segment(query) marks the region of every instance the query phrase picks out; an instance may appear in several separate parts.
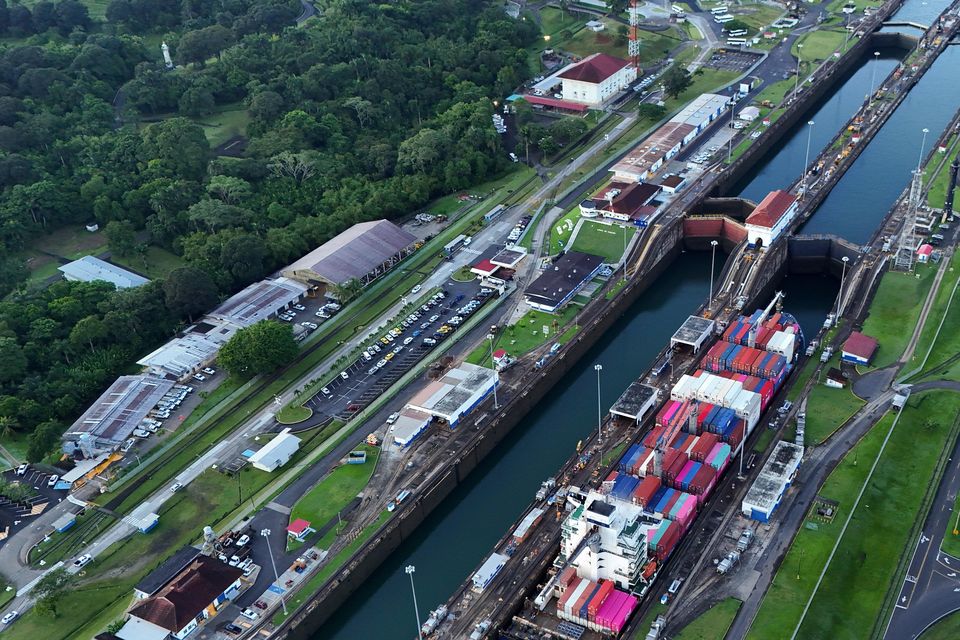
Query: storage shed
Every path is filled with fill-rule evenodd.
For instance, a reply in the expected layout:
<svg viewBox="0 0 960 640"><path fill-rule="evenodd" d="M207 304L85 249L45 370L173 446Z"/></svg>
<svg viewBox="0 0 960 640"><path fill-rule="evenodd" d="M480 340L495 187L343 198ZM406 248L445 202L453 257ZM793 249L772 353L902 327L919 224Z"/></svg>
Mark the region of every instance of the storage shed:
<svg viewBox="0 0 960 640"><path fill-rule="evenodd" d="M878 347L878 341L874 338L856 331L853 331L842 347L842 360L858 364L869 364Z"/></svg>
<svg viewBox="0 0 960 640"><path fill-rule="evenodd" d="M509 558L509 556L498 553L492 553L472 577L473 588L480 593L485 589L501 570Z"/></svg>
<svg viewBox="0 0 960 640"><path fill-rule="evenodd" d="M696 354L713 333L715 325L714 321L706 318L691 315L685 320L683 324L674 334L671 339L671 347L675 347L679 345L685 345L691 347Z"/></svg>
<svg viewBox="0 0 960 640"><path fill-rule="evenodd" d="M299 450L300 439L290 433L290 429L284 429L266 445L251 456L249 460L253 467L267 472L271 472L287 463L294 453Z"/></svg>
<svg viewBox="0 0 960 640"><path fill-rule="evenodd" d="M743 514L759 522L767 522L782 500L794 477L802 459L803 447L786 441L780 441L742 501L741 508Z"/></svg>

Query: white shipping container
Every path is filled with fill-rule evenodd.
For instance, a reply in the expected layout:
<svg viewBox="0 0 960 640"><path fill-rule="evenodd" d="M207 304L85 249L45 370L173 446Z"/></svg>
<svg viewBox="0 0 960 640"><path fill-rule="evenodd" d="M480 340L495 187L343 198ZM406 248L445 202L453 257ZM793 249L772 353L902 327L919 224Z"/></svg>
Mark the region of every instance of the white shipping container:
<svg viewBox="0 0 960 640"><path fill-rule="evenodd" d="M732 409L738 395L743 392L742 382L734 381L730 381L735 383L728 389L720 405Z"/></svg>
<svg viewBox="0 0 960 640"><path fill-rule="evenodd" d="M738 417L747 421L753 416L759 417L761 402L761 396L757 393L746 390L741 390L733 400L729 408L733 410Z"/></svg>
<svg viewBox="0 0 960 640"><path fill-rule="evenodd" d="M794 353L796 339L794 334L781 331L776 331L767 343L767 351L783 355L788 361L792 361Z"/></svg>
<svg viewBox="0 0 960 640"><path fill-rule="evenodd" d="M684 401L690 399L694 394L702 381L690 375L684 374L673 387L671 391L671 399L677 401Z"/></svg>
<svg viewBox="0 0 960 640"><path fill-rule="evenodd" d="M579 584L575 587L574 592L566 602L564 608L564 612L569 616L573 616L573 607L577 601L591 584L589 580L581 578Z"/></svg>
<svg viewBox="0 0 960 640"><path fill-rule="evenodd" d="M654 460L655 452L652 448L646 457L639 466L638 475L642 478L646 476L648 472L652 474L654 471Z"/></svg>

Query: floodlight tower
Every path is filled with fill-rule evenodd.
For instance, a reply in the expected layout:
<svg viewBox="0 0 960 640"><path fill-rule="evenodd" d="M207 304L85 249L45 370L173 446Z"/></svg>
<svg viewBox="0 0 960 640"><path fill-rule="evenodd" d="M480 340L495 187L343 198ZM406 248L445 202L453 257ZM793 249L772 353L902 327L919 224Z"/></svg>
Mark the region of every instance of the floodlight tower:
<svg viewBox="0 0 960 640"><path fill-rule="evenodd" d="M639 22L638 0L631 0L629 11L629 23L630 27L628 45L628 53L631 64L636 70L639 78L640 72L640 64L639 60L640 48L640 42L637 34Z"/></svg>

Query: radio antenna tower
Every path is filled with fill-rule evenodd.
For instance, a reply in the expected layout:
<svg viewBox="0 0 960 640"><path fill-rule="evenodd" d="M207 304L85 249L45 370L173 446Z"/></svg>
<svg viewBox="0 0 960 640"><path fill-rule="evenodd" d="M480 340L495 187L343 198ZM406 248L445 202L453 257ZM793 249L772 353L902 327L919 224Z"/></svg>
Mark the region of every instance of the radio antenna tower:
<svg viewBox="0 0 960 640"><path fill-rule="evenodd" d="M631 0L629 11L629 21L630 27L628 45L628 54L632 65L637 71L638 77L640 74L640 64L639 60L640 48L640 43L637 33L640 17L638 9L638 0Z"/></svg>
<svg viewBox="0 0 960 640"><path fill-rule="evenodd" d="M907 205L907 210L901 234L895 265L898 270L912 271L915 254L917 247L917 239L915 233L918 211L922 194L922 170L918 169L913 172L910 189L910 193Z"/></svg>

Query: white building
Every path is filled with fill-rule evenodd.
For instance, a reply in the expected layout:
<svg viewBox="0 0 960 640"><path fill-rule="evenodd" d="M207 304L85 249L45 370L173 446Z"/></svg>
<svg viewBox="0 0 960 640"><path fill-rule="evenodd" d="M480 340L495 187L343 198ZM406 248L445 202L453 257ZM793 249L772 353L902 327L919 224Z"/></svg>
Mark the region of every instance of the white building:
<svg viewBox="0 0 960 640"><path fill-rule="evenodd" d="M725 111L728 106L729 98L719 94L705 93L692 100L683 109L670 119L670 122L685 124L693 127L693 133L684 141L685 145Z"/></svg>
<svg viewBox="0 0 960 640"><path fill-rule="evenodd" d="M407 407L445 421L454 429L462 417L466 415L492 392L497 382L497 376L494 370L464 362L457 367L451 369L439 379L430 383L413 397Z"/></svg>
<svg viewBox="0 0 960 640"><path fill-rule="evenodd" d="M509 559L509 556L498 553L492 553L472 577L473 588L478 592L482 592L497 575Z"/></svg>
<svg viewBox="0 0 960 640"><path fill-rule="evenodd" d="M266 445L252 455L249 460L253 467L267 472L271 472L286 464L293 455L298 451L301 440L291 434L289 429L284 429Z"/></svg>
<svg viewBox="0 0 960 640"><path fill-rule="evenodd" d="M612 581L621 589L631 590L641 581L642 571L648 560L648 539L659 527L660 519L643 511L642 507L592 490L583 504L570 513L562 524L561 557L575 567L579 576L595 582L604 579ZM582 544L591 533L596 533L598 539Z"/></svg>
<svg viewBox="0 0 960 640"><path fill-rule="evenodd" d="M405 407L400 413L392 427L393 440L396 445L402 448L409 446L421 433L426 430L432 420L432 416L428 413Z"/></svg>
<svg viewBox="0 0 960 640"><path fill-rule="evenodd" d="M132 272L92 256L86 256L58 268L66 280L73 281L91 282L99 280L109 282L115 285L117 289L132 288L147 284L149 280Z"/></svg>
<svg viewBox="0 0 960 640"><path fill-rule="evenodd" d="M742 501L741 510L744 515L761 522L767 522L790 486L802 459L803 447L786 441L780 441Z"/></svg>
<svg viewBox="0 0 960 640"><path fill-rule="evenodd" d="M747 240L750 247L769 247L792 221L796 215L799 207L796 196L782 190L777 190L769 193L746 219Z"/></svg>
<svg viewBox="0 0 960 640"><path fill-rule="evenodd" d="M757 119L760 115L760 110L755 106L748 106L740 111L737 117L741 120L749 122L752 122Z"/></svg>
<svg viewBox="0 0 960 640"><path fill-rule="evenodd" d="M599 106L611 99L624 90L637 78L637 70L628 61L601 53L596 53L567 68L559 74L562 84L562 96L563 100L594 106Z"/></svg>

